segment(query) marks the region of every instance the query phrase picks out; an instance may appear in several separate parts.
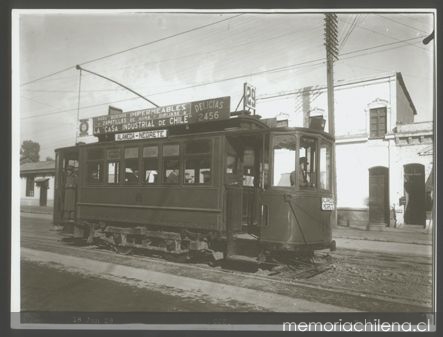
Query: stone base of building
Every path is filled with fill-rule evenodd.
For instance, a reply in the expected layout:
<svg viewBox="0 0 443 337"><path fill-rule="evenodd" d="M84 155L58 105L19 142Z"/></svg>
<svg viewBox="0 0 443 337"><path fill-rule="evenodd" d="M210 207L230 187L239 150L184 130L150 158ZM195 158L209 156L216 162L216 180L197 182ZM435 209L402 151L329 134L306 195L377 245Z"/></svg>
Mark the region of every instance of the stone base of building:
<svg viewBox="0 0 443 337"><path fill-rule="evenodd" d="M21 205L26 206L35 206L39 207L40 206L40 202L39 199L35 198L21 198L20 203ZM53 207L53 203L54 203L52 199L48 199L47 201L47 205L42 207Z"/></svg>
<svg viewBox="0 0 443 337"><path fill-rule="evenodd" d="M367 229L373 231L384 231L386 228L387 227L386 224L382 223L369 223Z"/></svg>

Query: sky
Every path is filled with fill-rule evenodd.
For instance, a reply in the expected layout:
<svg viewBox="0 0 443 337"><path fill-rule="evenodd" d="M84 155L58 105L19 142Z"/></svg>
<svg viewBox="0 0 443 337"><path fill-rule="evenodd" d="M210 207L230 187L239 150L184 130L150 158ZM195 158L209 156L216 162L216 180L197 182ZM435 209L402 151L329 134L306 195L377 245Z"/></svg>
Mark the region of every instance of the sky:
<svg viewBox="0 0 443 337"><path fill-rule="evenodd" d="M12 85L17 98L14 123L19 123L20 141L31 140L39 142L41 160L54 156L54 148L75 145L78 120L107 114L109 104L127 111L152 107L149 103L117 85L82 71L79 96L80 72L74 68L76 64L117 81L143 95L160 106L223 96L231 96L231 111L235 109L242 95L244 81L255 85L257 92L257 113L270 102L265 98L270 95L276 111L286 114L297 113L288 109L287 101L298 97L278 95L308 86L326 86L326 71L322 13L263 12L259 13L237 12L115 12L71 12L67 11L45 12L28 10L16 16L15 34L17 46L13 71L18 80ZM414 121L432 121L433 43L424 46L422 39L433 31L433 13L348 12L338 14L339 59L334 66L335 83L384 74L401 72L418 113Z"/></svg>

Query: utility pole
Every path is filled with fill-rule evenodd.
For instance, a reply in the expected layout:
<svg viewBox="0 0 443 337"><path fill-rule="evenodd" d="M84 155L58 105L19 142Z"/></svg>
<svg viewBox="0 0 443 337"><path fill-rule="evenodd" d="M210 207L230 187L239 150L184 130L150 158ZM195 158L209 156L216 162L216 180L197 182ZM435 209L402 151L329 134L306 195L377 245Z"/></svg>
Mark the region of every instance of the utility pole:
<svg viewBox="0 0 443 337"><path fill-rule="evenodd" d="M327 65L327 90L328 112L328 129L331 136L335 138L335 125L334 102L334 84L333 69L334 61L338 60L338 41L337 37L338 33L338 24L337 15L334 13L326 13L324 20L324 30ZM335 203L335 206L331 218L331 226L337 226L337 203L336 160L336 154L335 139L334 141L332 151L332 159L331 163L332 177L332 192Z"/></svg>

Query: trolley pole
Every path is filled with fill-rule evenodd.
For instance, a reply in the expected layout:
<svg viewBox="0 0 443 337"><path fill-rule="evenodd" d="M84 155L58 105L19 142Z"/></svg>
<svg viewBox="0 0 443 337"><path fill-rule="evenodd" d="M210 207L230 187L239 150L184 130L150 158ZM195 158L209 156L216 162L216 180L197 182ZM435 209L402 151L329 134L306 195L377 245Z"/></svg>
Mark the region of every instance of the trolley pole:
<svg viewBox="0 0 443 337"><path fill-rule="evenodd" d="M138 93L130 88L110 78L97 73L86 69L80 66L81 65L76 65L76 69L81 71L85 71L86 72L102 78L114 83L120 86L138 96L146 101L152 105L156 107L158 107L158 105L153 102L142 95Z"/></svg>
<svg viewBox="0 0 443 337"><path fill-rule="evenodd" d="M337 38L338 32L337 28L338 24L337 15L334 13L326 13L324 18L325 24L324 28L327 65L327 90L328 112L328 129L330 134L335 138L335 124L334 103L334 84L333 69L334 61L338 59L338 42ZM332 192L335 203L334 211L332 211L331 224L333 226L337 226L337 193L336 170L336 152L335 139L334 140L332 150L332 159L331 163L332 179Z"/></svg>
<svg viewBox="0 0 443 337"><path fill-rule="evenodd" d="M79 78L78 95L78 100L77 113L76 126L75 143L77 145L78 135L79 130L77 130L79 121L80 111L80 107L81 89L82 71L80 70L79 74Z"/></svg>

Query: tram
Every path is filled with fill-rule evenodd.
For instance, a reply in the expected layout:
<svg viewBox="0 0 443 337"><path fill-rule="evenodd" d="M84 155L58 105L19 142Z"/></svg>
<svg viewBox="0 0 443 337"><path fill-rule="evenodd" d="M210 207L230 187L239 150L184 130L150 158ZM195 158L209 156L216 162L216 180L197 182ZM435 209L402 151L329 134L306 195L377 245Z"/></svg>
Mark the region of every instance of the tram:
<svg viewBox="0 0 443 337"><path fill-rule="evenodd" d="M291 128L272 119L262 119L245 111L232 113L229 107L230 97L223 97L173 106L94 117L93 130L98 142L57 149L54 208L54 224L63 226L65 234L87 242L106 245L122 253L140 249L189 258L198 255L205 256L214 261L225 259L253 261L257 263L323 249L336 249L331 236L331 215L334 205L332 190L333 176L331 171L334 139L320 128Z"/></svg>

